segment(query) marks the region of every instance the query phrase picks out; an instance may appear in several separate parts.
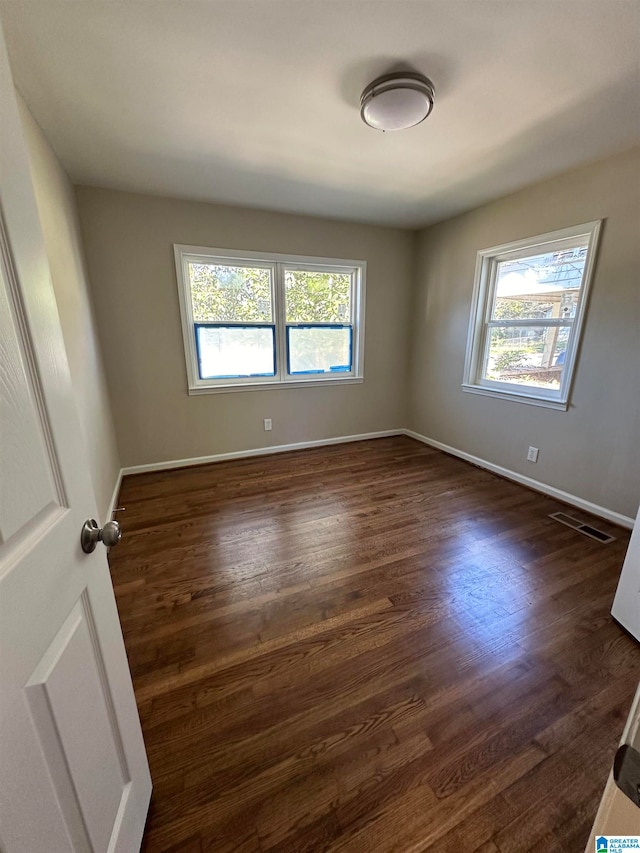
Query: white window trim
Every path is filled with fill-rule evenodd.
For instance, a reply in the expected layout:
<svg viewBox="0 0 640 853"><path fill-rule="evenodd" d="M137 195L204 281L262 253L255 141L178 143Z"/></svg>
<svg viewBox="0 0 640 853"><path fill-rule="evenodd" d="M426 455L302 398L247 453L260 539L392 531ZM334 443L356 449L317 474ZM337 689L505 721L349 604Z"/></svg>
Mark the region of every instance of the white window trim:
<svg viewBox="0 0 640 853"><path fill-rule="evenodd" d="M341 385L364 382L364 336L366 261L235 250L174 244L174 252L189 395L236 392L240 391L281 388L296 388ZM262 378L201 379L199 375L190 284L187 264L195 261L201 263L217 262L252 265L271 269L273 278L273 322L276 339L277 371L275 376ZM332 376L312 374L306 376L288 376L286 369L286 325L284 291L284 268L352 273L351 312L350 324L353 328L352 372Z"/></svg>
<svg viewBox="0 0 640 853"><path fill-rule="evenodd" d="M602 221L598 220L484 249L477 254L474 284L462 387L463 391L523 403L560 410L568 409L590 289L593 276ZM488 343L487 332L495 285L495 273L499 261L532 255L539 249L545 252L550 244L556 244L555 249L561 249L563 244L574 244L577 238L586 238L588 246L580 296L567 347L560 390L554 390L524 386L516 383L497 382L481 377L485 350ZM541 325L540 321L523 321L523 325ZM546 319L542 325L555 325Z"/></svg>

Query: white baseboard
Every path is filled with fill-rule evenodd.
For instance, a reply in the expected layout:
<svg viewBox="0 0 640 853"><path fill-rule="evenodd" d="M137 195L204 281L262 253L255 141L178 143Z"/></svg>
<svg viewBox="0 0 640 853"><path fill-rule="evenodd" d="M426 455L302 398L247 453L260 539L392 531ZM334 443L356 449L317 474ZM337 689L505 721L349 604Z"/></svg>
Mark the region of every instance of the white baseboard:
<svg viewBox="0 0 640 853"><path fill-rule="evenodd" d="M564 491L480 458L420 434L412 430L404 429L404 434L436 449L440 450L523 485L540 492L625 528L632 529L634 525L634 519Z"/></svg>
<svg viewBox="0 0 640 853"><path fill-rule="evenodd" d="M120 478L127 475L166 470L250 457L267 455L322 446L353 442L406 434L404 429L395 429L311 441L264 447L239 451L189 458L126 467L121 469ZM114 494L114 499L117 498L117 490Z"/></svg>
<svg viewBox="0 0 640 853"><path fill-rule="evenodd" d="M107 511L103 524L112 519L114 511L116 508L123 475L123 469L120 469L117 476L116 481L110 502Z"/></svg>
<svg viewBox="0 0 640 853"><path fill-rule="evenodd" d="M633 529L634 519L564 491L480 458L408 429L394 429L318 440L257 448L253 449L159 462L125 467L120 470L114 490L106 520L112 518L123 477L127 475L167 470L238 459L351 442L401 435L405 435L434 448L452 455L511 480L628 529Z"/></svg>

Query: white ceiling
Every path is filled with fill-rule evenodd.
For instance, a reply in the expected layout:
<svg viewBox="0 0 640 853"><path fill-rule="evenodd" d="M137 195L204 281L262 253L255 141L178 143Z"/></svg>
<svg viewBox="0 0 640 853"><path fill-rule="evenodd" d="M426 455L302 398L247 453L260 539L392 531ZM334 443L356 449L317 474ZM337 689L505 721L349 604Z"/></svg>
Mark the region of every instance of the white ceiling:
<svg viewBox="0 0 640 853"><path fill-rule="evenodd" d="M570 167L630 146L640 140L639 60L640 2L634 0L79 0L16 0L0 4L16 84L75 183L411 227L442 219ZM375 75L409 67L429 75L437 90L433 114L420 126L403 132L382 134L365 126L359 118L359 94Z"/></svg>

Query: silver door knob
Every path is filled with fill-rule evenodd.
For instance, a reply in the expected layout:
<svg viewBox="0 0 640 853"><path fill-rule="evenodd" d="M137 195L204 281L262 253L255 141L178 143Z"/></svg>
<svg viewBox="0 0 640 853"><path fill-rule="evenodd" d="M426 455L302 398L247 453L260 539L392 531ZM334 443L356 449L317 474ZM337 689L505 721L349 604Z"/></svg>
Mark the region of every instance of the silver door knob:
<svg viewBox="0 0 640 853"><path fill-rule="evenodd" d="M90 553L94 551L97 543L101 540L106 547L113 547L120 541L122 534L120 526L117 521L108 521L101 529L95 519L88 519L83 525L81 533L81 544L82 550L86 553Z"/></svg>

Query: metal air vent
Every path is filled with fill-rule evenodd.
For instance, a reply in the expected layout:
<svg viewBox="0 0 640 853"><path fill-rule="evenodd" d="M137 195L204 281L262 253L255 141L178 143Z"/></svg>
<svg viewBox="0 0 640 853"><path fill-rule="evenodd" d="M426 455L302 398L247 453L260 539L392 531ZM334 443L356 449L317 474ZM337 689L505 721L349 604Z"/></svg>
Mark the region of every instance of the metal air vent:
<svg viewBox="0 0 640 853"><path fill-rule="evenodd" d="M604 544L615 541L615 537L608 534L565 513L561 512L557 512L549 515L549 517L567 526L572 528L581 533Z"/></svg>

